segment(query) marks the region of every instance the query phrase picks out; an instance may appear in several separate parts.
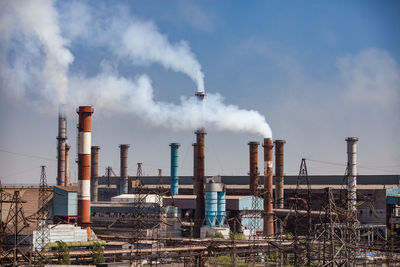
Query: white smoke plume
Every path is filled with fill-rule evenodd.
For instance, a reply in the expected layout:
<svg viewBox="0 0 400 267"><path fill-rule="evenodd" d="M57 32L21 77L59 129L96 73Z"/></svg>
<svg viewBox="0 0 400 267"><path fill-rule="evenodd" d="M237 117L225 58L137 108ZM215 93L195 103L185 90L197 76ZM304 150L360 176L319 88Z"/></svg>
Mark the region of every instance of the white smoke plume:
<svg viewBox="0 0 400 267"><path fill-rule="evenodd" d="M203 107L195 97L181 97L179 104L168 103L154 100L154 92L150 78L144 74L138 74L134 77L122 77L115 68L108 67L119 63L120 58L129 58L133 64L142 64L157 63L168 69L186 74L196 83L198 91L204 92L204 77L199 64L186 41L171 44L166 35L160 33L152 22L144 21L135 18L127 21L115 16L111 18L110 28L98 26L95 22L87 21L83 23L78 33L68 35L72 44L75 38L87 38L91 42L83 42L89 46L102 47L115 54L117 59L109 64L104 61L102 71L89 77L83 73L76 74L68 71L73 59L72 50L68 50L69 41L62 34L61 29L69 28L59 24L58 14L53 1L32 1L5 1L0 4L1 15L0 34L1 42L0 75L4 88L8 91L17 89L17 95L40 103L44 101L57 107L60 102L75 105L94 105L97 113L127 113L134 114L156 125L179 130L197 129L204 122L206 127L212 127L220 130L243 131L261 135L265 137L271 137L271 130L264 117L256 111L239 109L236 105L224 105L222 95L208 93ZM84 16L96 20L94 12ZM93 8L86 8L87 12L92 12ZM111 30L112 39L106 32Z"/></svg>
<svg viewBox="0 0 400 267"><path fill-rule="evenodd" d="M162 64L165 68L169 68L175 71L187 74L192 80L196 82L198 91L204 92L204 75L201 70L201 66L188 46L187 42L183 41L175 44L170 44L166 36L158 32L156 26L151 22L136 21L136 22L130 25L123 37L124 50L117 51L130 57L134 60L140 60L146 62L156 62Z"/></svg>
<svg viewBox="0 0 400 267"><path fill-rule="evenodd" d="M68 79L67 74L69 66L73 60L73 56L67 48L68 41L61 36L60 29L58 25L58 14L53 5L53 1L49 0L37 1L30 1L15 0L11 1L2 1L0 7L0 51L2 55L0 59L0 75L4 87L11 89L19 90L18 94L31 94L27 90L38 91L39 94L46 97L50 102L52 98L58 99L61 103L65 103L68 84Z"/></svg>

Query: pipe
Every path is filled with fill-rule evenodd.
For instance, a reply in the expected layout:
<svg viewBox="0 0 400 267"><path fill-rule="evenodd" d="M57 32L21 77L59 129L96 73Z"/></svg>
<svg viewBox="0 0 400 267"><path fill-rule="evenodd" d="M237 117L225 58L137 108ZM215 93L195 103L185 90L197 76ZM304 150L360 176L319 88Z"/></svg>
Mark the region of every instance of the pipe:
<svg viewBox="0 0 400 267"><path fill-rule="evenodd" d="M284 144L287 142L284 140L275 140L275 174L276 180L275 184L276 190L275 198L276 208L280 208L280 209L284 208Z"/></svg>
<svg viewBox="0 0 400 267"><path fill-rule="evenodd" d="M69 186L69 155L70 145L66 143L65 146L65 186Z"/></svg>
<svg viewBox="0 0 400 267"><path fill-rule="evenodd" d="M91 116L94 110L91 106L80 106L77 112L79 115L79 121L78 128L79 132L78 141L78 223L80 226L85 227L87 231L88 237L90 237L90 227L91 222L90 211L90 175L91 153Z"/></svg>
<svg viewBox="0 0 400 267"><path fill-rule="evenodd" d="M265 138L263 143L264 153L264 221L263 232L264 236L270 237L274 237L274 228L273 215L274 217L273 208L273 153L272 148L273 150L273 143L271 138Z"/></svg>
<svg viewBox="0 0 400 267"><path fill-rule="evenodd" d="M93 202L97 202L98 200L98 156L100 147L98 146L92 146L91 149L91 201Z"/></svg>
<svg viewBox="0 0 400 267"><path fill-rule="evenodd" d="M250 192L253 196L257 194L258 186L258 174L259 176L258 169L258 147L259 143L257 142L250 142L248 143L249 147L249 153L250 157L249 164L250 162L249 180L250 178L249 185Z"/></svg>
<svg viewBox="0 0 400 267"><path fill-rule="evenodd" d="M128 148L131 146L128 144L122 144L118 147L120 147L120 178L119 193L122 194L128 194Z"/></svg>
<svg viewBox="0 0 400 267"><path fill-rule="evenodd" d="M63 106L60 106L59 110L58 125L58 134L57 138L58 142L57 149L58 156L57 157L57 185L64 186L66 185L65 180L65 146L67 138L66 133L66 128L67 126L66 119Z"/></svg>
<svg viewBox="0 0 400 267"><path fill-rule="evenodd" d="M180 146L180 144L178 143L172 143L170 144L171 150L171 157L170 176L170 185L171 195L177 195L179 191L178 186L179 186L178 179L178 150Z"/></svg>
<svg viewBox="0 0 400 267"><path fill-rule="evenodd" d="M348 192L349 210L354 211L356 210L356 205L357 197L356 193L357 187L357 160L356 143L359 139L356 137L349 137L346 139L347 143L347 152L348 160L347 164L348 186Z"/></svg>
<svg viewBox="0 0 400 267"><path fill-rule="evenodd" d="M204 183L204 165L205 161L204 146L204 138L206 134L204 128L203 128L196 131L197 151L197 172L196 177L197 195L196 199L195 222L195 235L200 238L200 231L201 225L204 219L205 214Z"/></svg>

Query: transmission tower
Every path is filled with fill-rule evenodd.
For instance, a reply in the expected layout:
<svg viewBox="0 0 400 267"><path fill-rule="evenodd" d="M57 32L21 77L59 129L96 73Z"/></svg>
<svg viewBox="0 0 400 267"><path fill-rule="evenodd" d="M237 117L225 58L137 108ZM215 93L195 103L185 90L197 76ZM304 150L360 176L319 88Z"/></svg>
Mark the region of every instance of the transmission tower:
<svg viewBox="0 0 400 267"><path fill-rule="evenodd" d="M258 246L258 242L257 242L259 238L257 232L258 229L259 231L262 227L261 222L262 214L262 210L261 205L263 200L259 197L260 193L259 192L260 186L259 181L257 178L257 183L255 189L255 190L252 196L252 209L250 213L252 217L251 216L250 229L250 235L249 239L251 243L251 262L255 265L260 252L260 248ZM259 174L257 171L257 176L259 176Z"/></svg>
<svg viewBox="0 0 400 267"><path fill-rule="evenodd" d="M19 261L26 261L30 262L30 260L24 253L21 249L21 247L23 240L21 236L22 231L29 226L29 225L24 214L22 203L26 202L21 199L19 191L14 191L14 194L12 198L10 208L5 225L6 225L5 231L5 235L7 235L7 240L5 241L7 248L4 252L0 257L0 259L2 266L10 264L13 266L19 266ZM23 259L19 259L19 255L23 257ZM9 256L12 255L12 257Z"/></svg>
<svg viewBox="0 0 400 267"><path fill-rule="evenodd" d="M106 167L105 172L106 177L107 175L107 179L108 187L110 187L111 181L111 177L112 175L116 176L116 175L111 166L107 166L109 167Z"/></svg>
<svg viewBox="0 0 400 267"><path fill-rule="evenodd" d="M139 239L142 239L142 232L145 227L145 219L144 208L145 196L142 195L143 191L141 180L142 174L142 163L137 163L137 170L135 190L134 207L133 218L133 225L134 235L133 235L136 252L134 261L140 261L140 257L139 250L141 244Z"/></svg>
<svg viewBox="0 0 400 267"><path fill-rule="evenodd" d="M38 214L38 223L36 243L37 243L36 250L41 251L46 245L46 244L50 242L50 234L48 226L48 201L51 194L48 187L47 183L46 172L46 166L41 166L41 173L39 190L38 209L39 207Z"/></svg>
<svg viewBox="0 0 400 267"><path fill-rule="evenodd" d="M311 266L311 252L312 247L311 244L312 230L311 207L311 187L307 169L306 160L303 158L301 161L297 184L295 192L294 205L295 212L294 225L294 266ZM307 234L305 240L300 240L299 235L299 228L301 225L301 221L304 221L304 219L307 219ZM305 184L307 192L306 196L300 194L300 188L304 189ZM299 210L303 210L306 209L306 213L301 216ZM304 247L306 253L305 258L303 254Z"/></svg>

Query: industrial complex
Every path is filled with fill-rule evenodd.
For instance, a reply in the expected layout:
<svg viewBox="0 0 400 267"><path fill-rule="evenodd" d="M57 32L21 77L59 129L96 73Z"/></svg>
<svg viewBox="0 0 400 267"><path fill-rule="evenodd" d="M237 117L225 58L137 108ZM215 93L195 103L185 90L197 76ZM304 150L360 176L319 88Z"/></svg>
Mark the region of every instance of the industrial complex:
<svg viewBox="0 0 400 267"><path fill-rule="evenodd" d="M347 167L345 175L308 175L306 159L298 159L301 163L298 176L286 176L284 170L285 140L273 140L269 138L249 142L249 176L205 176L206 128L196 129L193 147L193 176L179 176L179 142L166 144L170 146L170 175L146 176L142 174L141 163L137 163L137 174L128 173L129 144L120 144L120 173L116 174L109 166L104 176L99 174L99 159L101 155L101 144L91 145L92 117L95 111L92 106L81 106L76 110L79 118L78 131L78 184L72 184L68 176L70 163L68 140L66 134L67 121L64 112L60 111L58 123L57 150L57 185L53 187L47 186L46 169L42 166L41 178L37 186L29 187L4 186L0 188L1 201L0 206L1 225L0 240L0 259L2 266L42 266L60 263L106 266L290 266L354 266L358 264L382 266L400 266L400 194L399 175L359 175L357 171L357 137L349 137L344 140L347 144ZM258 160L263 160L264 170L258 170ZM197 93L198 101L203 101L205 93Z"/></svg>

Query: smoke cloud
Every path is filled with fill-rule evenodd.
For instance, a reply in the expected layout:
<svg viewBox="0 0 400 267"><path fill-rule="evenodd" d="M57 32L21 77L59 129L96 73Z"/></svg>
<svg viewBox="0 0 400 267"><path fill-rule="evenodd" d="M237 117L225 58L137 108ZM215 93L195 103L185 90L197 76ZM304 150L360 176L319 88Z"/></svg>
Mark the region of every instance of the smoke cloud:
<svg viewBox="0 0 400 267"><path fill-rule="evenodd" d="M0 75L5 93L24 98L38 105L45 103L56 106L60 103L88 105L95 105L96 113L111 114L134 114L155 125L178 130L192 130L201 126L212 127L220 130L243 131L268 137L272 137L271 130L264 117L258 111L241 109L236 106L224 104L222 95L208 93L203 105L194 97L181 96L179 104L168 103L154 100L154 91L150 78L145 74L137 74L133 77L122 77L115 66L123 59L129 59L132 64L144 64L157 63L167 69L186 74L196 83L198 91L204 92L204 75L201 70L201 66L185 41L171 43L166 35L159 32L154 23L133 18L128 19L114 15L107 21L108 27L97 23L104 18L93 11L94 7L87 8L79 2L81 17L86 19L79 27L74 27L79 21L60 20L54 1L32 1L1 1L0 46ZM96 48L102 47L117 56L114 62L103 61L101 70L97 74L89 76L82 73L75 73L69 70L74 58L72 54L73 48L68 49L69 44L80 38L91 41L81 43ZM63 18L74 17L61 14ZM69 40L62 34L67 34ZM70 8L71 13L75 8Z"/></svg>
<svg viewBox="0 0 400 267"><path fill-rule="evenodd" d="M58 24L58 14L53 5L53 1L49 0L39 1L2 1L0 8L0 49L1 53L0 64L0 76L2 81L2 87L6 87L10 90L16 90L19 95L38 93L42 96L51 101L52 97L58 99L61 103L65 103L68 86L68 79L67 74L69 66L73 60L73 56L67 48L68 41L61 36Z"/></svg>

